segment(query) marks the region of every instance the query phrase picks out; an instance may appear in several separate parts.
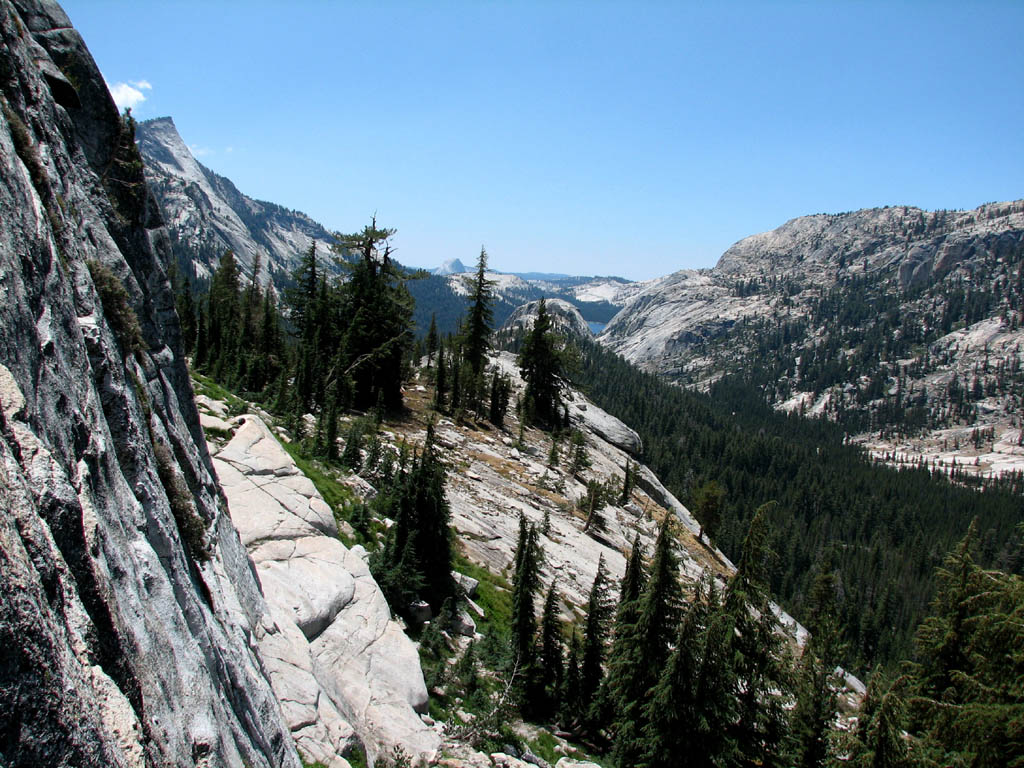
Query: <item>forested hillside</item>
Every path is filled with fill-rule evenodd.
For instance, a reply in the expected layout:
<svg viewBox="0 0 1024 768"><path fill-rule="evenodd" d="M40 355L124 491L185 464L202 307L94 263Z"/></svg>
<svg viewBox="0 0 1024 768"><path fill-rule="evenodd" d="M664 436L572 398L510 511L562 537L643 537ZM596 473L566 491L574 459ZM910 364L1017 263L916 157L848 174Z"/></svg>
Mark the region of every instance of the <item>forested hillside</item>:
<svg viewBox="0 0 1024 768"><path fill-rule="evenodd" d="M643 373L598 344L583 343L579 382L597 403L635 428L644 440L644 458L676 495L692 503L702 485L713 480L725 491L720 523L710 536L731 557L736 558L755 509L770 501L778 502L771 514L770 548L776 554L770 572L771 589L798 618L806 618L805 606L814 577L823 572L835 573L842 597L840 626L849 644L848 661L860 671L909 656L913 631L924 615L934 589L933 574L946 552L964 535L973 517L979 518L980 559L986 565L1018 573L1024 561L1016 525L1021 522L1023 482L1019 476L985 486L983 493L923 468L896 470L871 463L859 448L844 443L842 429L828 422L779 413L767 406L757 389L738 377L723 377L706 395L671 386L653 374Z"/></svg>
<svg viewBox="0 0 1024 768"><path fill-rule="evenodd" d="M924 469L897 471L873 464L830 423L777 413L747 384L726 376L705 395L682 390L639 370L584 337L571 344L555 335L542 304L532 325L501 336L517 352L524 388L514 397L509 374L487 362L494 317L483 255L457 336L429 333L410 360L412 308L405 273L388 261L390 231L372 224L344 241L361 258L346 281L324 276L311 252L301 262L286 298L289 338L270 294L240 280L227 256L213 277L208 298L182 293L185 334L195 347L195 365L273 409L323 488L345 467L379 490L371 502L354 503L341 492L336 512L373 553L370 564L393 608L415 627L417 599L437 616L419 636L436 718L475 724L457 730L456 740L475 749L542 749L543 739L523 744L511 723L543 724L611 765L670 766L681 751L712 765L822 765L838 759L944 759L956 764L998 765L992 757L1020 754L1013 727L1019 708L1017 689L990 690L995 671L977 654L1008 654L1012 664L1020 597L1020 478L987 484L983 492ZM636 428L645 442L641 456L698 515L706 536L739 564L731 577L681 584L679 534L667 515L651 550L636 539L618 589L600 560L587 600L561 619L556 583L543 596L539 575L546 547L558 541L547 515L535 524L523 518L509 573L498 574L462 559L458 567L480 579L483 640L466 645L441 630L465 625L450 569L456 550L449 535L448 462L467 467L457 448L467 433L508 435L506 446L536 456L550 433L546 477L532 493L551 493L585 477L585 494L571 507L556 507L596 541L606 536L603 507L628 520L641 509L632 503L635 469L626 459L622 477L593 477L583 435L572 428L565 397L571 377L600 405ZM831 669L843 661L875 680L858 728L843 735L830 729L838 705ZM799 656L783 640L768 602L775 596L813 631ZM399 382L418 380L416 404L438 414L408 412ZM427 438L419 450L410 450L404 433L425 418ZM446 429L441 449L432 426L437 416L452 419L462 432ZM912 657L916 664L891 687L884 674ZM991 620L978 625L980 605L992 605ZM987 578L999 589L981 594Z"/></svg>
<svg viewBox="0 0 1024 768"><path fill-rule="evenodd" d="M797 218L772 231L746 238L729 248L714 269L677 272L638 294L607 328L600 341L637 364L685 386L704 389L722 375L737 374L760 391L760 398L778 408L831 420L862 441L947 465L970 440L975 455L1021 441L1019 416L1024 390L1024 202L986 204L972 211L928 211L907 207L891 207ZM978 467L978 475L999 474L1014 463L1002 448L999 468Z"/></svg>

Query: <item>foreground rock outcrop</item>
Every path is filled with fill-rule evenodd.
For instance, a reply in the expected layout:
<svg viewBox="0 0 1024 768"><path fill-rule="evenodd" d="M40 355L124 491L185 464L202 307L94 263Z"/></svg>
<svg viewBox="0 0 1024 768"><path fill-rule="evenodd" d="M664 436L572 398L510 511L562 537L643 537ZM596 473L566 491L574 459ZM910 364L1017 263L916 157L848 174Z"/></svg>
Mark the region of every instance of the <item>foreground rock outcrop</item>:
<svg viewBox="0 0 1024 768"><path fill-rule="evenodd" d="M227 498L232 518L254 562L270 610L261 620L265 633L258 643L286 719L302 755L333 767L348 765L337 757L348 753L357 739L365 745L370 760L398 744L410 755L432 758L439 746L439 736L421 721L417 712L426 710L427 694L416 648L392 617L385 598L370 574L362 547L346 548L339 539L334 515L308 478L304 476L258 416L245 415L231 440L215 455L214 464Z"/></svg>
<svg viewBox="0 0 1024 768"><path fill-rule="evenodd" d="M59 6L44 0L0 0L0 458L0 764L7 766L299 766L300 762L255 645L267 608L240 541L226 513L194 407L170 286L162 267L170 244L144 182L129 123L122 120L88 51Z"/></svg>

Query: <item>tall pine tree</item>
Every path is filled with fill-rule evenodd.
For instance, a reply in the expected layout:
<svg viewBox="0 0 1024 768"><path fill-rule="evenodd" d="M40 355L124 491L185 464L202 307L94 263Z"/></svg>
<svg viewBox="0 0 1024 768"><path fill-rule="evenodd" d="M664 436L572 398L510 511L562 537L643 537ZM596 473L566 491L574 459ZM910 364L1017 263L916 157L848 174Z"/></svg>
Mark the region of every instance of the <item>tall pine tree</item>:
<svg viewBox="0 0 1024 768"><path fill-rule="evenodd" d="M473 376L478 377L483 373L487 353L490 347L490 339L493 324L494 282L486 277L487 255L485 248L481 247L474 278L470 286L469 308L463 331L464 360L469 364Z"/></svg>

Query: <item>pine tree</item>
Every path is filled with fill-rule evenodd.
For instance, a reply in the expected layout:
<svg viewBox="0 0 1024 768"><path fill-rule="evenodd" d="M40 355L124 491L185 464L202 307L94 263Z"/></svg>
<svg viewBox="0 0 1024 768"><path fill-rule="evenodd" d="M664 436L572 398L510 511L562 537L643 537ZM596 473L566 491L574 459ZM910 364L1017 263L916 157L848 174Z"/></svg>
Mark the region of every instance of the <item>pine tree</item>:
<svg viewBox="0 0 1024 768"><path fill-rule="evenodd" d="M493 290L494 282L486 278L487 256L485 249L481 247L474 279L470 288L469 301L470 305L463 333L463 347L465 360L469 365L473 375L478 377L482 374L487 353L490 347L490 338L492 331L494 294Z"/></svg>
<svg viewBox="0 0 1024 768"><path fill-rule="evenodd" d="M435 410L445 412L446 398L448 387L447 365L446 364L443 345L438 349L437 358L437 368L435 380L435 391L434 400L432 406Z"/></svg>
<svg viewBox="0 0 1024 768"><path fill-rule="evenodd" d="M613 711L618 731L623 737L621 741L625 745L625 731L632 728L634 724L625 722L627 714L642 703L632 690L637 656L637 622L640 604L640 597L646 584L647 575L643 563L643 554L639 532L636 532L626 565L613 626L613 640L609 655L608 668L603 696ZM615 760L621 764L623 759L630 759L620 747L617 738L615 754Z"/></svg>
<svg viewBox="0 0 1024 768"><path fill-rule="evenodd" d="M583 714L589 726L599 726L602 719L598 694L603 675L603 666L605 655L605 646L610 628L613 608L609 596L609 578L601 555L598 562L597 571L589 595L580 670L580 685L581 701L586 710Z"/></svg>
<svg viewBox="0 0 1024 768"><path fill-rule="evenodd" d="M643 703L665 665L681 612L682 596L678 576L679 562L673 548L673 539L667 515L660 528L648 579L636 604L635 621L631 624L624 622L612 693L616 715L616 736L613 756L619 765L633 765L644 752L643 733L646 726Z"/></svg>
<svg viewBox="0 0 1024 768"><path fill-rule="evenodd" d="M363 446L364 426L359 420L352 421L345 443L344 449L341 456L341 464L354 472L358 472L362 467L362 457L361 450Z"/></svg>
<svg viewBox="0 0 1024 768"><path fill-rule="evenodd" d="M493 374L491 383L488 420L499 429L504 429L506 416L508 409L511 391L511 381L497 370Z"/></svg>
<svg viewBox="0 0 1024 768"><path fill-rule="evenodd" d="M394 612L405 615L413 599L424 599L436 613L445 602L456 595L456 586L451 574L453 554L449 508L444 491L446 471L435 451L433 424L429 424L423 449L388 499L391 505L390 515L395 521L384 549L371 560L371 569ZM400 449L399 472L404 471L407 452Z"/></svg>
<svg viewBox="0 0 1024 768"><path fill-rule="evenodd" d="M811 635L803 651L796 673L796 705L793 712L790 736L792 744L790 762L798 768L819 768L825 764L829 754L828 738L837 707L837 699L834 689L833 671L840 660L839 629L836 616L836 594L834 573L823 569L815 579L809 598L810 610L807 622Z"/></svg>
<svg viewBox="0 0 1024 768"><path fill-rule="evenodd" d="M544 694L539 713L542 717L547 718L552 716L562 688L564 668L561 622L558 615L558 606L559 600L556 581L553 581L547 593L543 608L541 624L540 663L541 678L544 682Z"/></svg>
<svg viewBox="0 0 1024 768"><path fill-rule="evenodd" d="M973 521L966 536L946 558L936 576L937 586L931 614L919 627L916 638L917 663L908 665L909 679L907 687L910 719L906 725L941 762L960 762L980 768L1000 766L1024 766L1024 580L1020 576L979 568L972 553L977 543L977 524Z"/></svg>
<svg viewBox="0 0 1024 768"><path fill-rule="evenodd" d="M537 316L533 326L527 334L519 353L518 362L526 387L524 400L532 405L528 418L541 426L554 427L559 425L560 393L565 375L564 364L556 344L555 336L551 330L551 321L546 309L546 301L542 298L539 303Z"/></svg>
<svg viewBox="0 0 1024 768"><path fill-rule="evenodd" d="M702 485L697 491L695 495L694 513L700 523L699 540L704 539L705 533L709 539L716 535L721 519L721 511L725 492L715 480L710 480Z"/></svg>
<svg viewBox="0 0 1024 768"><path fill-rule="evenodd" d="M511 627L513 638L513 652L521 670L525 670L532 665L534 658L536 623L534 597L540 585L539 578L540 554L536 530L521 514L519 524L519 534L514 560Z"/></svg>
<svg viewBox="0 0 1024 768"><path fill-rule="evenodd" d="M728 614L721 610L712 579L706 577L699 584L693 601L684 614L671 656L645 703L642 757L637 763L648 768L670 768L679 764L680 756L685 755L687 764L699 768L710 768L733 764L736 755L729 729L735 719L735 683L729 649L733 626Z"/></svg>
<svg viewBox="0 0 1024 768"><path fill-rule="evenodd" d="M624 506L629 502L635 480L636 467L628 458L625 463L622 490L618 502L620 506Z"/></svg>
<svg viewBox="0 0 1024 768"><path fill-rule="evenodd" d="M768 544L769 523L768 515L774 504L762 505L756 512L744 541L741 557L726 594L726 608L735 626L732 648L736 655L736 676L741 682L738 699L738 718L733 729L733 736L741 756L740 764L744 766L774 766L780 763L782 741L786 733L787 717L783 702L791 687L788 673L789 665L785 647L776 631L776 622L768 591L768 561L771 554Z"/></svg>
<svg viewBox="0 0 1024 768"><path fill-rule="evenodd" d="M233 369L236 361L234 357L236 337L237 320L239 312L239 273L233 251L228 249L221 258L220 262L211 279L210 288L207 298L207 343L209 350L206 357L208 368L215 378L221 378L224 371Z"/></svg>
<svg viewBox="0 0 1024 768"><path fill-rule="evenodd" d="M362 410L373 408L382 392L385 407L390 411L399 408L402 402L401 386L406 353L411 344L412 299L405 285L405 276L392 261L390 239L396 230L377 227L375 218L361 232L340 236L334 248L341 253L356 253L359 257L355 264L346 264L350 274L339 302L337 325L345 330L337 345L337 355L332 367L336 376L348 376L351 380L353 407Z"/></svg>
<svg viewBox="0 0 1024 768"><path fill-rule="evenodd" d="M913 759L902 735L905 712L903 700L893 684L884 694L877 678L870 685L861 709L856 730L848 743L848 755L844 763L859 768L912 768L920 763Z"/></svg>
<svg viewBox="0 0 1024 768"><path fill-rule="evenodd" d="M586 494L579 500L579 506L585 513L584 532L600 533L607 530L607 523L600 511L604 506L603 489L599 481L588 480Z"/></svg>
<svg viewBox="0 0 1024 768"><path fill-rule="evenodd" d="M551 439L551 445L547 460L547 466L551 468L557 468L560 460L559 449L559 434L556 432L552 432Z"/></svg>
<svg viewBox="0 0 1024 768"><path fill-rule="evenodd" d="M303 256L297 268L291 274L293 285L285 290L283 294L284 302L289 311L288 317L297 332L299 338L307 338L307 331L312 331L311 307L316 298L321 276L317 268L316 242L312 241L308 249Z"/></svg>
<svg viewBox="0 0 1024 768"><path fill-rule="evenodd" d="M575 476L591 465L587 450L585 437L582 431L578 430L574 430L571 437L571 446L570 473Z"/></svg>
<svg viewBox="0 0 1024 768"><path fill-rule="evenodd" d="M430 326L426 338L426 343L427 363L428 367L433 363L433 359L438 349L439 343L439 337L436 322L436 316L432 312Z"/></svg>
<svg viewBox="0 0 1024 768"><path fill-rule="evenodd" d="M572 633L565 665L561 695L561 701L560 716L566 724L580 722L586 709L586 703L583 696L581 673L581 661L583 653L578 633L574 628Z"/></svg>

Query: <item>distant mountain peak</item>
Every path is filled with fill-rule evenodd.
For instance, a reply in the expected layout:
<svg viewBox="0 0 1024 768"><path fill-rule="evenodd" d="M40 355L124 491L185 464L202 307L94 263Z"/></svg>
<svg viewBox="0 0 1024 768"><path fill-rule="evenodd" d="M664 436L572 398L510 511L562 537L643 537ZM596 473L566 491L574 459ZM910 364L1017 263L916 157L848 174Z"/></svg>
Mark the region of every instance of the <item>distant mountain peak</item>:
<svg viewBox="0 0 1024 768"><path fill-rule="evenodd" d="M432 271L434 275L442 275L461 274L469 271L463 263L458 258L454 258L445 261L437 268Z"/></svg>
<svg viewBox="0 0 1024 768"><path fill-rule="evenodd" d="M317 242L319 254L327 253L334 239L330 232L303 213L245 196L231 181L199 163L178 131L172 117L161 117L138 123L136 133L139 149L144 161L147 181L159 204L172 235L172 245L177 263L199 278L208 277L216 267L221 256L229 248L233 251L244 274L251 276L254 264L260 263L260 280L282 287L312 242ZM334 268L332 260L324 260L328 269Z"/></svg>

